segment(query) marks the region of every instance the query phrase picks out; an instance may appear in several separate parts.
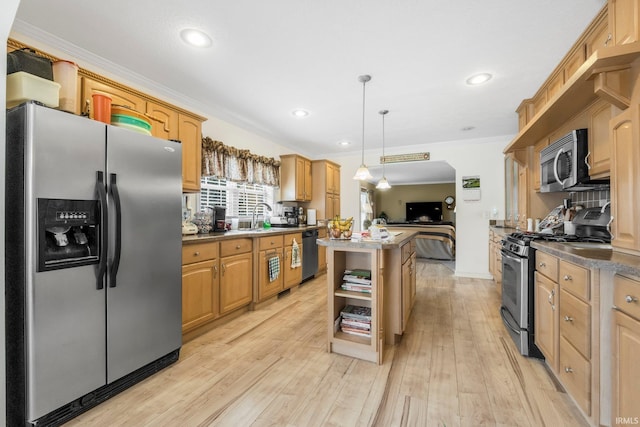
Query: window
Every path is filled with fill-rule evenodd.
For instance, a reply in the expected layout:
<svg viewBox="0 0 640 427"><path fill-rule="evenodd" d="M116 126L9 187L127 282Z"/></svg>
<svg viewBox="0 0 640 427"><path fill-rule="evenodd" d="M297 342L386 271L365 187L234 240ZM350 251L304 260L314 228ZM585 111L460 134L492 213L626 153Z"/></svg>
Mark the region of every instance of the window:
<svg viewBox="0 0 640 427"><path fill-rule="evenodd" d="M273 206L274 202L274 187L257 184L248 184L238 183L211 177L202 177L201 181L200 204L201 209L208 207L218 206L222 206L226 207L226 216L233 216L251 218L253 207L258 203L266 203Z"/></svg>

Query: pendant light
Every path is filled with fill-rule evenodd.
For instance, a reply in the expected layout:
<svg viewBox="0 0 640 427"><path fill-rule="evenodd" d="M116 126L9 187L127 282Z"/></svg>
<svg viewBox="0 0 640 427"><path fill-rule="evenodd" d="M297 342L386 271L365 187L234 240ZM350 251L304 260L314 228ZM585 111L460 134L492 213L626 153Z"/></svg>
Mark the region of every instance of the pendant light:
<svg viewBox="0 0 640 427"><path fill-rule="evenodd" d="M363 102L362 131L362 161L360 166L357 170L353 178L353 179L358 180L367 180L373 178L364 162L364 143L365 121L365 87L367 82L371 80L371 75L362 75L357 78L363 85Z"/></svg>
<svg viewBox="0 0 640 427"><path fill-rule="evenodd" d="M386 110L382 110L378 112L382 117L382 160L383 172L382 177L379 181L376 186L377 189L387 189L391 188L391 187L386 178L385 173L385 128L384 124L385 120L385 115L390 111Z"/></svg>

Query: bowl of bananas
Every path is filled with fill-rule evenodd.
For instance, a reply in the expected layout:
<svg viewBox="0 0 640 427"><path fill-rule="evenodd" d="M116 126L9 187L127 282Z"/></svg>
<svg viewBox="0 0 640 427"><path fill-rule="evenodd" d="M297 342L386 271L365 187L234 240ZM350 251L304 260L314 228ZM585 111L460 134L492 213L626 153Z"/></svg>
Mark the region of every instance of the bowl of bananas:
<svg viewBox="0 0 640 427"><path fill-rule="evenodd" d="M346 218L341 218L338 214L336 217L328 221L328 229L329 235L331 239L350 239L352 234L353 217Z"/></svg>

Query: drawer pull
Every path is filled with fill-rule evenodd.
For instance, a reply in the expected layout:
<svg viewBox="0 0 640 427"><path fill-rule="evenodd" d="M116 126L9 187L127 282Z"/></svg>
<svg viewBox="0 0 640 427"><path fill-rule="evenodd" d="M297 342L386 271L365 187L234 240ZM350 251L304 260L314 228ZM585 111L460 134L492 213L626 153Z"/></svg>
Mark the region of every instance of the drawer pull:
<svg viewBox="0 0 640 427"><path fill-rule="evenodd" d="M573 279L572 280L572 276L569 275L565 275L563 278L563 280L568 281L572 281Z"/></svg>
<svg viewBox="0 0 640 427"><path fill-rule="evenodd" d="M241 245L236 245L236 249L239 249L237 250L241 249Z"/></svg>
<svg viewBox="0 0 640 427"><path fill-rule="evenodd" d="M568 316L564 316L564 321L567 322L573 322L574 319L572 317Z"/></svg>
<svg viewBox="0 0 640 427"><path fill-rule="evenodd" d="M626 295L625 300L628 304L629 303L637 302L638 300L637 298L630 295Z"/></svg>
<svg viewBox="0 0 640 427"><path fill-rule="evenodd" d="M565 367L564 370L567 373L573 373L573 369L570 367Z"/></svg>
<svg viewBox="0 0 640 427"><path fill-rule="evenodd" d="M540 262L539 265L539 267L543 268L546 267L546 263L542 262Z"/></svg>
<svg viewBox="0 0 640 427"><path fill-rule="evenodd" d="M198 252L197 250L195 253L194 251L194 256L199 256L200 254L199 250Z"/></svg>

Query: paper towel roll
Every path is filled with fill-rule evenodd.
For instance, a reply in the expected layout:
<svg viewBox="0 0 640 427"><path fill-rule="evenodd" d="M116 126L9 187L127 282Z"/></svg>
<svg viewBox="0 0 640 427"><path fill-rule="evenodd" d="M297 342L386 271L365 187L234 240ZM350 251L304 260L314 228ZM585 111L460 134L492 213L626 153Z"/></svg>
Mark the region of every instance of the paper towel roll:
<svg viewBox="0 0 640 427"><path fill-rule="evenodd" d="M307 209L307 225L316 225L317 220L316 219L316 209Z"/></svg>

